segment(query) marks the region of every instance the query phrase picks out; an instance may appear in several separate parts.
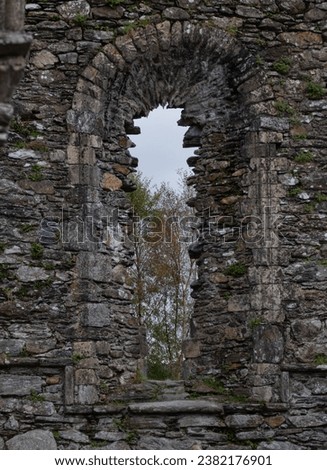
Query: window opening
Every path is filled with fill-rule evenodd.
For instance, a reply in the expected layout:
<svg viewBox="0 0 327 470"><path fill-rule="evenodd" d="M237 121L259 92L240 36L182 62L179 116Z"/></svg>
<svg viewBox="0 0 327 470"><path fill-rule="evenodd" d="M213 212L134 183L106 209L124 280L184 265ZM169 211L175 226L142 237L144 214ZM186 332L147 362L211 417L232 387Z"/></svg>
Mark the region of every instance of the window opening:
<svg viewBox="0 0 327 470"><path fill-rule="evenodd" d="M181 378L183 358L182 349L183 341L188 337L190 320L193 307L193 300L191 296L191 283L195 280L196 270L195 264L189 257L188 248L195 238L195 218L192 210L186 203L193 195L193 190L185 184L189 173L186 169L186 158L190 156L190 150L181 148L186 129L178 126L176 122L180 117L181 110L157 108L148 118L143 118L136 122L141 129L142 138L133 136L133 140L136 146L132 153L139 158L139 173L135 176L136 190L129 194L134 212L134 237L135 263L131 270L134 287L134 306L141 325L145 326L148 351L145 368L146 376L150 379L164 380Z"/></svg>
<svg viewBox="0 0 327 470"><path fill-rule="evenodd" d="M182 109L176 108L165 108L161 106L150 112L149 116L136 120L136 124L141 128L141 134L137 135L133 135L133 142L137 145L132 154L139 159L139 171L150 180L150 184L159 186L163 182L169 183L173 189L180 190L180 183L179 170L188 171L186 160L190 155L190 150L182 147L183 138L187 128L178 126L176 122L180 119Z"/></svg>

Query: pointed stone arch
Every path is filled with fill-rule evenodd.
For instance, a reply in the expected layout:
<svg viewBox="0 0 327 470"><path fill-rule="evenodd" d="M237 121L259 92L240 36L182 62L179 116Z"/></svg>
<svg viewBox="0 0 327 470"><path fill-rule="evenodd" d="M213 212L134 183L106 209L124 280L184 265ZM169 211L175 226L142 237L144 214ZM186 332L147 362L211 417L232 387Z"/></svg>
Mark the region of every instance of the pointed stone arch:
<svg viewBox="0 0 327 470"><path fill-rule="evenodd" d="M98 362L97 375L105 374L114 386L131 380L142 360L143 335L132 314L130 289L126 283L127 269L131 262L131 248L128 234L129 218L124 191L132 190L129 174L137 168L137 161L128 150L132 145L129 135L137 132L133 119L146 115L160 104L183 108L180 124L189 127L184 138L187 146L199 146L199 152L188 161L195 171L189 182L195 185L197 196L192 202L199 219L200 240L189 250L192 257L197 258L199 273L193 292L196 301L192 324L192 336L185 346L185 375L191 377L207 374L224 378L226 383L258 399L279 400L279 367L283 354L277 252L278 240L274 233L274 220L280 206L274 195L279 188L273 163L280 132L288 132L286 120L270 117L274 95L252 54L231 35L217 28L213 22L197 24L166 21L134 30L102 48L81 74L67 118L70 139L67 151L75 208L66 224L67 248L78 247L76 290L83 293L78 314L79 336L76 336L75 349L84 341L92 343ZM262 364L267 365L265 373L270 377L259 382L254 378L262 374ZM249 324L258 318L258 327L254 335ZM81 398L86 384L81 379L79 385ZM105 354L100 341L111 344ZM82 220L81 227L76 231L76 219Z"/></svg>

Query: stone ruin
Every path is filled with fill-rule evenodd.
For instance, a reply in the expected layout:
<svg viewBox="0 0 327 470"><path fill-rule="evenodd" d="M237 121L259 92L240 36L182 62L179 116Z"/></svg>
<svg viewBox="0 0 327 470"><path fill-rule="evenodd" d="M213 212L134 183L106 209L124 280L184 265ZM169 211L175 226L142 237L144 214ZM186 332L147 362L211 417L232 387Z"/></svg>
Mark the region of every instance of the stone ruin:
<svg viewBox="0 0 327 470"><path fill-rule="evenodd" d="M172 0L148 1L115 0L69 1L43 0L25 5L25 30L22 34L24 15L12 14L12 2L1 0L1 70L1 140L12 113L8 101L20 77L32 35L33 39L25 75L13 97L14 114L7 143L1 151L0 208L0 449L192 449L326 449L327 351L327 199L326 156L327 2L295 0ZM192 288L195 304L191 322L191 335L184 345L184 381L139 381L146 355L145 334L133 312L129 270L133 262L130 206L125 193L134 190L131 176L139 164L133 154L132 135L139 132L134 120L165 104L183 110L178 124L185 127L184 147L197 149L187 162L195 174L188 179L197 194L190 202L198 219L198 241L190 246L190 256L197 260L198 277Z"/></svg>

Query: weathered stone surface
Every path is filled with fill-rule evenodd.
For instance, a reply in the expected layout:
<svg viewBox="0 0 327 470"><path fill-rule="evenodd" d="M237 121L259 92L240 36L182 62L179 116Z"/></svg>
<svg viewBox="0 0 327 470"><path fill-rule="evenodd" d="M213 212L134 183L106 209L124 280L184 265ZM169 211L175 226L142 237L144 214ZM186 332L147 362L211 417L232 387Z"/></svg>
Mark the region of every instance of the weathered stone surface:
<svg viewBox="0 0 327 470"><path fill-rule="evenodd" d="M259 326L255 329L254 336L254 360L258 362L277 363L281 361L283 357L284 347L284 342L283 337L278 327L269 325L270 326Z"/></svg>
<svg viewBox="0 0 327 470"><path fill-rule="evenodd" d="M96 403L100 400L99 399L98 393L96 387L92 385L79 385L78 388L78 403L79 403L83 405L87 405Z"/></svg>
<svg viewBox="0 0 327 470"><path fill-rule="evenodd" d="M109 173L105 173L102 180L101 186L104 190L109 191L116 191L120 189L121 189L123 184L121 179Z"/></svg>
<svg viewBox="0 0 327 470"><path fill-rule="evenodd" d="M292 442L282 441L268 441L270 442L266 442L259 444L258 449L259 450L294 450L303 449L303 447L290 443Z"/></svg>
<svg viewBox="0 0 327 470"><path fill-rule="evenodd" d="M92 8L92 13L95 18L100 18L117 19L122 18L122 17L124 13L124 9L123 8L118 6L118 7L114 9L106 7L100 7Z"/></svg>
<svg viewBox="0 0 327 470"><path fill-rule="evenodd" d="M165 9L163 13L163 17L167 19L176 20L186 20L190 18L190 17L189 13L185 10L177 7L170 7L166 9Z"/></svg>
<svg viewBox="0 0 327 470"><path fill-rule="evenodd" d="M88 436L81 432L73 429L69 429L71 430L63 431L59 431L59 434L61 438L67 440L79 443L87 443L90 441L89 440Z"/></svg>
<svg viewBox="0 0 327 470"><path fill-rule="evenodd" d="M36 430L26 432L26 433L18 435L10 439L6 443L6 445L9 450L57 450L57 445L52 433L49 431L36 429Z"/></svg>
<svg viewBox="0 0 327 470"><path fill-rule="evenodd" d="M17 272L17 276L20 281L26 282L30 282L46 280L49 278L49 273L47 272L42 268L25 266L22 266L18 268Z"/></svg>
<svg viewBox="0 0 327 470"><path fill-rule="evenodd" d="M11 356L15 356L19 355L22 351L25 344L25 342L21 340L5 339L0 339L0 352L2 352Z"/></svg>
<svg viewBox="0 0 327 470"><path fill-rule="evenodd" d="M7 395L20 396L29 395L33 389L36 392L41 392L42 386L42 378L37 376L16 375L8 374L2 374L0 377L0 395L6 396Z"/></svg>
<svg viewBox="0 0 327 470"><path fill-rule="evenodd" d="M223 409L221 404L213 402L207 401L200 400L196 401L175 401L165 402L143 403L139 404L137 403L129 405L129 409L134 413L144 413L154 414L169 413L173 414L178 413L194 412L209 413L213 413L222 414Z"/></svg>
<svg viewBox="0 0 327 470"><path fill-rule="evenodd" d="M74 20L78 15L87 16L90 14L91 8L89 3L84 0L73 0L64 3L58 6L57 9L60 15L66 20Z"/></svg>
<svg viewBox="0 0 327 470"><path fill-rule="evenodd" d="M32 64L39 69L50 68L56 64L59 61L57 57L49 51L45 50L43 50L34 55L31 60Z"/></svg>
<svg viewBox="0 0 327 470"><path fill-rule="evenodd" d="M110 311L106 305L106 304L95 303L93 304L87 304L85 308L85 312L83 316L83 324L86 326L100 328L106 326L110 326L112 318L110 314Z"/></svg>
<svg viewBox="0 0 327 470"><path fill-rule="evenodd" d="M199 357L201 353L200 343L199 341L185 340L183 343L183 353L186 358L192 358Z"/></svg>
<svg viewBox="0 0 327 470"><path fill-rule="evenodd" d="M259 415L242 415L237 414L233 415L230 415L225 418L225 422L228 427L236 428L254 428L259 426L263 421L263 417Z"/></svg>

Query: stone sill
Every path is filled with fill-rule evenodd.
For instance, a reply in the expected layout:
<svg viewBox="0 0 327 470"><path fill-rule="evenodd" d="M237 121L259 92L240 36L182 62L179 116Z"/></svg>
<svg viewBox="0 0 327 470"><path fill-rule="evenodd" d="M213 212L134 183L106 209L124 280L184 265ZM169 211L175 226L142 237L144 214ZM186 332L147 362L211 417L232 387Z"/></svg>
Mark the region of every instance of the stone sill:
<svg viewBox="0 0 327 470"><path fill-rule="evenodd" d="M174 401L135 403L130 404L104 405L74 405L66 406L65 410L67 414L93 414L97 415L116 414L128 411L132 414L147 415L196 414L214 414L222 416L229 414L240 413L269 413L284 412L289 410L289 405L285 403L272 403L236 404L226 404L213 401L203 400L175 400Z"/></svg>

